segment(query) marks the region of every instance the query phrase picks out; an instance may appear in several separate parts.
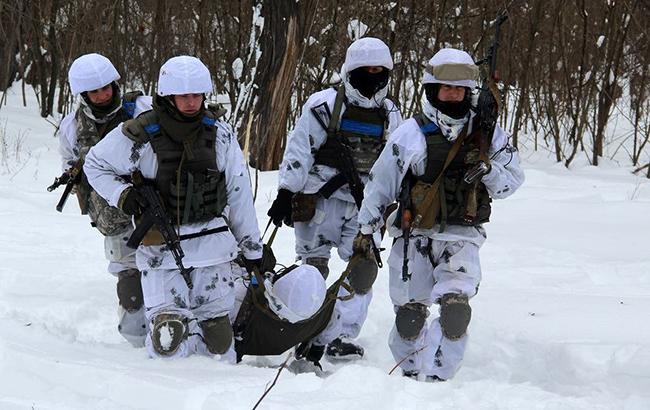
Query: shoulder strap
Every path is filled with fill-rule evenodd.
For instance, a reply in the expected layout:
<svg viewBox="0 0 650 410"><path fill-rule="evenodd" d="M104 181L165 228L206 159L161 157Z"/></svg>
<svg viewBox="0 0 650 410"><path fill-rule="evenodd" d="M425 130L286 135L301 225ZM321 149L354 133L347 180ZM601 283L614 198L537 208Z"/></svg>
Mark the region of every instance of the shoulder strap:
<svg viewBox="0 0 650 410"><path fill-rule="evenodd" d="M336 97L333 110L328 126L327 131L328 135L336 133L340 125L339 123L339 119L345 95L345 89L343 86L339 86Z"/></svg>
<svg viewBox="0 0 650 410"><path fill-rule="evenodd" d="M160 134L160 126L157 115L153 110L141 114L137 118L126 121L122 126L122 133L136 143L147 143L154 137Z"/></svg>
<svg viewBox="0 0 650 410"><path fill-rule="evenodd" d="M135 111L137 98L144 95L142 91L138 90L130 91L123 94L122 99L122 105L124 110L127 114L129 118L133 118Z"/></svg>
<svg viewBox="0 0 650 410"><path fill-rule="evenodd" d="M439 130L438 126L422 113L418 113L413 116L416 121L422 133L426 136L431 135L435 133Z"/></svg>

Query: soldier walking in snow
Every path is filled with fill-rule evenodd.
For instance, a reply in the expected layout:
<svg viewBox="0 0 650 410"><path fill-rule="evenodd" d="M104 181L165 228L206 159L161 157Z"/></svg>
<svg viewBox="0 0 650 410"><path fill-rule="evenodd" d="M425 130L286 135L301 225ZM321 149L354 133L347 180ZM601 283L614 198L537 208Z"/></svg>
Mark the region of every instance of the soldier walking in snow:
<svg viewBox="0 0 650 410"><path fill-rule="evenodd" d="M137 266L141 269L146 313L151 328L146 340L147 350L152 357L183 357L193 354L221 354L234 359L232 327L227 316L234 304L233 276L239 274L239 268L234 261L240 248L249 267L261 264L262 248L245 162L233 130L214 113L205 107L205 95L213 90L210 74L205 65L196 57L180 56L169 59L160 69L157 93L153 101L153 110L146 113L116 129L89 152L84 169L92 186L111 204L136 217L152 208L152 200L147 200L125 177L138 171L157 192L173 227L177 231L184 257L181 261L188 267L182 272L169 245L161 237L161 230L151 228L136 251Z"/></svg>
<svg viewBox="0 0 650 410"><path fill-rule="evenodd" d="M59 128L59 150L63 161L64 176L80 170L89 150L122 122L128 120L141 111L150 109L151 101L150 97L142 97L142 92L131 92L122 96L117 81L121 77L109 59L99 54L87 54L79 57L71 65L68 77L72 94L78 98L78 108L64 117ZM144 314L142 290L140 283L140 273L136 267L134 251L126 247L126 241L133 231L132 219L119 209L109 204L91 188L82 172L77 178L76 193L82 213L90 216L93 225L104 235L105 253L109 262L108 271L118 278L117 291L119 303L119 322L118 329L124 338L137 348L143 346L146 333L146 322Z"/></svg>
<svg viewBox="0 0 650 410"><path fill-rule="evenodd" d="M288 138L279 175L279 192L268 213L276 225L294 225L296 241L296 253L303 263L315 266L325 278L329 272L328 263L331 247L337 247L340 258L348 262L353 254L353 240L358 230L357 215L367 175L389 135L401 123L401 116L395 104L387 98L388 83L393 64L391 52L381 40L368 37L353 42L348 49L342 71L342 85L315 93L307 101L294 129ZM353 298L340 304L344 323L342 335L327 346L327 355L334 357L361 357L364 349L348 340L358 335L367 315L367 309L372 297L371 280L364 280L364 284L356 287L357 292ZM317 349L324 350L324 346L313 346Z"/></svg>
<svg viewBox="0 0 650 410"><path fill-rule="evenodd" d="M490 200L509 197L524 181L517 151L508 144L508 137L500 127L493 125L494 132L486 133L481 125L482 115L477 113L478 94L475 90L478 68L466 52L452 48L439 50L428 63L423 79L425 93L422 100L422 112L407 120L397 129L372 168L359 215L360 233L367 237L380 229L384 206L397 198L401 188L400 209L388 218L389 233L396 238L388 261L390 268L390 294L397 316L389 338L390 347L405 376L428 381L446 380L454 376L463 358L468 338L466 331L470 321L471 310L468 302L477 292L481 277L479 250L487 237L482 223L488 222L491 211ZM426 325L430 307L434 302L440 306L440 315Z"/></svg>

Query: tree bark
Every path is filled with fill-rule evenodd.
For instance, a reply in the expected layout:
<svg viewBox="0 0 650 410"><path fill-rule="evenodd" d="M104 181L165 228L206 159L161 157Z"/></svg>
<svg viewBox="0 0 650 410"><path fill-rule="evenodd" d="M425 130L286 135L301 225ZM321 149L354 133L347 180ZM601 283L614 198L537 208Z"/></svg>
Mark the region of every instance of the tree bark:
<svg viewBox="0 0 650 410"><path fill-rule="evenodd" d="M303 39L315 8L312 1L302 1L298 3L292 0L264 0L262 12L265 19L265 33L261 46L262 52L258 66L257 93L257 99L252 113L248 114L253 116L251 138L252 165L261 170L277 169L281 160L287 132L287 125L294 85L294 81L303 46Z"/></svg>

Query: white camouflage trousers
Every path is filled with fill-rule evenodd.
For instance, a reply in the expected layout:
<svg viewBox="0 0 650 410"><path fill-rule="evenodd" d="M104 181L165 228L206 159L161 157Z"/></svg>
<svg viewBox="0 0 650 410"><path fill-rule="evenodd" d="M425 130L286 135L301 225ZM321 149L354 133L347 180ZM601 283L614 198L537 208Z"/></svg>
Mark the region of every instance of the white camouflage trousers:
<svg viewBox="0 0 650 410"><path fill-rule="evenodd" d="M339 257L347 262L352 255L352 243L359 230L357 219L358 212L355 203L333 198L326 199L320 196L317 201L315 214L310 222L295 222L294 226L296 242L296 253L304 263L306 258L314 257L331 258L331 248L336 246ZM357 295L346 301L337 300L337 308L340 313L340 322L337 327L341 329L339 336L354 338L358 336L367 317L368 307L372 299L372 290L364 295ZM338 295L348 295L342 287Z"/></svg>
<svg viewBox="0 0 650 410"><path fill-rule="evenodd" d="M479 251L480 245L469 241L441 241L422 236L411 236L408 250L410 279L406 282L402 280L402 272L403 238L398 238L393 245L388 262L390 267L390 296L395 309L408 303L420 303L429 307L445 294L450 293L466 295L470 298L476 295L481 278ZM455 341L450 340L443 336L438 316L424 326L416 340L405 340L398 333L394 323L389 336L389 346L396 362L403 361L400 366L405 371L414 371L426 376L436 376L445 380L452 378L460 366L464 355L468 338L467 334Z"/></svg>
<svg viewBox="0 0 650 410"><path fill-rule="evenodd" d="M187 319L188 336L173 355L166 358L179 358L195 354L210 355L204 342L200 322L205 320L228 315L231 311L235 302L234 279L240 272L239 266L233 262L226 262L217 265L204 267L197 267L190 273L193 289L189 289L178 269L150 269L142 271L142 283L146 313L146 317L150 325L158 314L165 313L178 314ZM153 347L151 339L151 330L146 336L146 347L150 357L160 357ZM232 344L230 351L221 357L227 360L234 358L234 348Z"/></svg>
<svg viewBox="0 0 650 410"><path fill-rule="evenodd" d="M108 268L108 272L119 279L121 274L125 273L132 269L137 269L135 257L135 250L127 247L126 243L134 230L131 226L129 229L119 234L111 236L104 236L104 243L105 257L109 261ZM148 325L145 318L144 307L134 312L128 312L120 306L118 310L118 330L123 337L134 347L143 347Z"/></svg>

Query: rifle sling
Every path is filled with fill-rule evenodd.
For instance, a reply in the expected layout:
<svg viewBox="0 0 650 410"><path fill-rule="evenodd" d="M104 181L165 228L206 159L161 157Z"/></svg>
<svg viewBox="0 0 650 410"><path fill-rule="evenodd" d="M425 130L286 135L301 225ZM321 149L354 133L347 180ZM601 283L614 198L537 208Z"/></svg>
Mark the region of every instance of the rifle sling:
<svg viewBox="0 0 650 410"><path fill-rule="evenodd" d="M179 240L180 238L180 241L197 238L200 237L218 233L228 231L229 227L224 225L220 227L206 230L193 233L189 234L180 235Z"/></svg>
<svg viewBox="0 0 650 410"><path fill-rule="evenodd" d="M182 241L218 233L228 231L228 226L221 226L221 227L210 229L189 234L180 235L178 240ZM137 248L140 243L141 243L148 232L152 229L158 230L157 228L150 225L149 229L143 230L136 229L131 236L127 242L127 246L133 249Z"/></svg>
<svg viewBox="0 0 650 410"><path fill-rule="evenodd" d="M348 182L345 177L342 173L339 173L333 177L328 181L319 189L318 193L325 198L329 199L332 194Z"/></svg>

